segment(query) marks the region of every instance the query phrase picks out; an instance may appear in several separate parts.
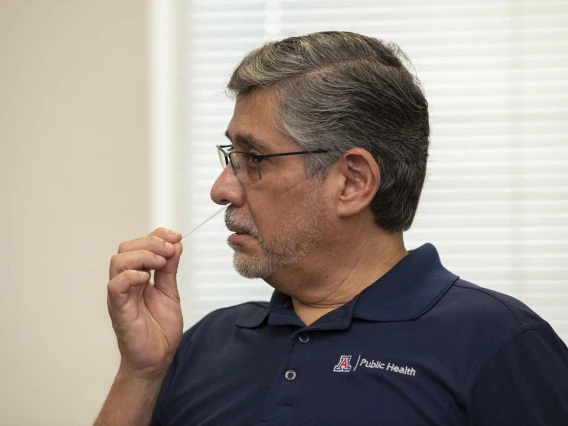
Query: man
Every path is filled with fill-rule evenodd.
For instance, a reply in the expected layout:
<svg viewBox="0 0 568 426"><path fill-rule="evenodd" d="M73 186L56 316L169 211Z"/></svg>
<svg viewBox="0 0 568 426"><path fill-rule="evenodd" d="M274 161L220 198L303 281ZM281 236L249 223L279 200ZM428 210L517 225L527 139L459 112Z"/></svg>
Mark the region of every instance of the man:
<svg viewBox="0 0 568 426"><path fill-rule="evenodd" d="M568 425L568 350L549 325L519 301L462 280L442 267L435 249L429 244L408 253L401 233L412 225L425 175L429 134L427 103L417 82L403 66L398 48L355 33L324 32L270 43L250 53L235 70L228 87L236 97L235 111L226 133L231 145L217 147L224 169L210 192L216 204L231 204L225 213L236 270L246 277L261 277L275 289L270 303L249 303L212 312L184 334L175 274L182 249L180 234L159 228L147 237L122 243L109 268L108 303L121 354L120 368L96 425L360 425ZM155 285L149 284L149 270L155 270Z"/></svg>

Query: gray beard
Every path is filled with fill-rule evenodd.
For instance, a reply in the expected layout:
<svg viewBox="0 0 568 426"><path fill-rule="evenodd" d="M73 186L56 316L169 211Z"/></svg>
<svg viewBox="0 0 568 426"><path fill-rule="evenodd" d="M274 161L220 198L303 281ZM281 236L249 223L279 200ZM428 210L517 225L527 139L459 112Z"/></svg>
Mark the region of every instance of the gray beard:
<svg viewBox="0 0 568 426"><path fill-rule="evenodd" d="M260 240L261 252L252 256L248 256L240 251L238 245L228 244L235 250L233 258L233 264L236 271L245 278L266 278L273 274L281 268L295 263L305 256L311 247L306 239L300 242L295 242L285 238L279 237L274 244L275 250L268 249Z"/></svg>
<svg viewBox="0 0 568 426"><path fill-rule="evenodd" d="M314 189L314 191L309 191L307 196L290 215L281 229L280 235L276 237L270 248L265 244L256 227L250 219L237 219L234 215L234 209L227 209L225 220L227 224L231 224L247 232L259 242L261 251L251 256L241 251L240 245L229 243L230 247L234 250L233 263L235 270L245 278L267 278L283 267L296 263L304 257L325 235L325 224L323 220L324 215L321 206L320 191Z"/></svg>

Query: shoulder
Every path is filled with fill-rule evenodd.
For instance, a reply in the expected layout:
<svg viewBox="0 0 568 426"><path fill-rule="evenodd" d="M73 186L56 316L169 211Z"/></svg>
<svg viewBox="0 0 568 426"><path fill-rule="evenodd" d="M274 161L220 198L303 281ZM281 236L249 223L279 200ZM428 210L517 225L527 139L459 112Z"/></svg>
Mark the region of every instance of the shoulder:
<svg viewBox="0 0 568 426"><path fill-rule="evenodd" d="M550 326L541 317L520 300L505 294L485 288L459 278L450 289L447 295L450 302L455 302L460 315L465 319L471 319L486 325L491 323L493 327L498 326L496 331L517 330L521 331L534 328L545 328ZM498 322L503 326L502 330L496 322Z"/></svg>
<svg viewBox="0 0 568 426"><path fill-rule="evenodd" d="M467 336L474 345L468 345L469 371L465 397L466 410L472 424L487 425L493 424L496 418L502 419L501 424L561 424L558 419L567 419L568 407L565 396L568 389L568 349L549 324L522 302L510 296L478 286L459 279L448 292L449 301L459 301L455 306L455 317L457 322L466 324Z"/></svg>
<svg viewBox="0 0 568 426"><path fill-rule="evenodd" d="M536 360L540 358L560 356L566 367L567 356L566 347L548 323L524 303L513 297L496 291L490 290L460 279L456 281L442 300L442 310L446 309L454 320L461 325L460 330L470 342L474 342L474 347L470 346L471 354L477 355L471 366L472 379L476 379L491 363L518 362L523 358ZM523 347L523 351L513 350L520 345Z"/></svg>
<svg viewBox="0 0 568 426"><path fill-rule="evenodd" d="M467 362L467 376L470 384L492 359L508 345L516 339L523 339L527 333L554 333L549 324L525 304L514 297L481 287L465 280L457 279L433 308L421 318L427 326L429 335L441 336L451 343L451 348L445 348L453 354L454 362L458 363Z"/></svg>

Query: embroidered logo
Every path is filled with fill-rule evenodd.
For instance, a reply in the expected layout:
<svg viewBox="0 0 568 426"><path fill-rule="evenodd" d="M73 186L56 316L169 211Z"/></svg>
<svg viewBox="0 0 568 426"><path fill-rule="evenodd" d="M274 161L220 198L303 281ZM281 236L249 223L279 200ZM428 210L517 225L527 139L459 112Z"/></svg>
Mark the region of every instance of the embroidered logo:
<svg viewBox="0 0 568 426"><path fill-rule="evenodd" d="M410 366L402 366L389 362L383 362L379 360L362 358L361 354L359 354L352 371L356 372L359 367L369 369L383 370L385 371L397 373L409 376L416 376L416 370ZM353 355L341 355L338 364L334 366L333 371L336 372L350 372L352 369L351 360Z"/></svg>
<svg viewBox="0 0 568 426"><path fill-rule="evenodd" d="M337 365L334 366L333 371L336 372L350 372L352 367L351 366L350 361L352 357L351 355L341 355L340 359Z"/></svg>

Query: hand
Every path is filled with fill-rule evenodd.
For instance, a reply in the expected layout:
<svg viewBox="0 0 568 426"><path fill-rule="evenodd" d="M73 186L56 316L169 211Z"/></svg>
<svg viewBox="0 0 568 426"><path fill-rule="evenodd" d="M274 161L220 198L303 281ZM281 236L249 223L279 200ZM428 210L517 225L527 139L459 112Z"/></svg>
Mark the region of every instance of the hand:
<svg viewBox="0 0 568 426"><path fill-rule="evenodd" d="M109 312L116 335L121 356L120 370L124 373L143 379L152 379L164 375L173 358L182 337L183 322L176 276L180 256L182 252L181 235L160 227L146 237L121 243L117 254L112 257L110 265L107 303ZM150 282L150 270L154 270L155 284Z"/></svg>

